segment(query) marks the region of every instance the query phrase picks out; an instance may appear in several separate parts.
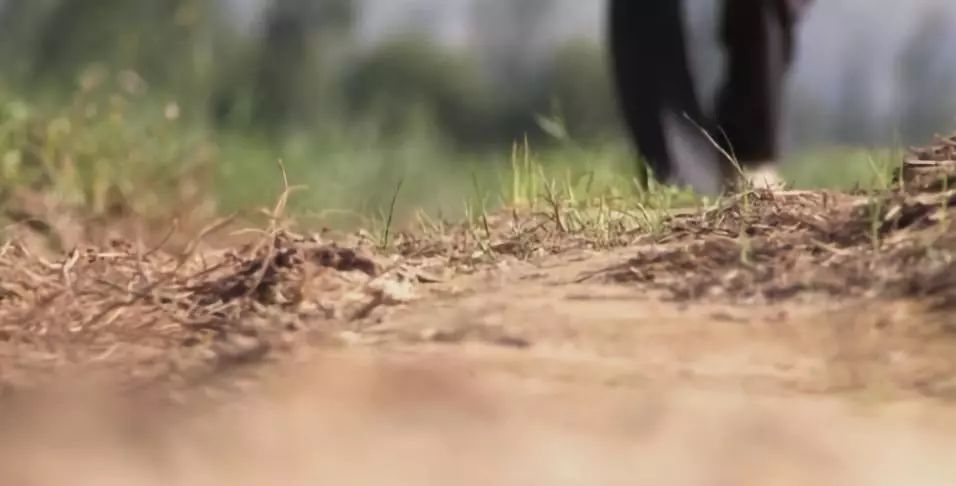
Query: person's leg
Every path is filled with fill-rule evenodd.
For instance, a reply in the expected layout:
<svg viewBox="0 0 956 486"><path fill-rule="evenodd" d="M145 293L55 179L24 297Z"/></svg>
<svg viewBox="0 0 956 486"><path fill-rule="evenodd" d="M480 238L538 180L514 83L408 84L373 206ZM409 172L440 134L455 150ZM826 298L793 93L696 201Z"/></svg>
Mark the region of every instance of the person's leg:
<svg viewBox="0 0 956 486"><path fill-rule="evenodd" d="M687 58L681 0L612 0L610 10L610 43L615 82L624 120L641 155L650 166L658 180L689 185L701 192L713 193L722 189L719 161L715 149L703 135L703 130L709 127L701 111L694 89Z"/></svg>
<svg viewBox="0 0 956 486"><path fill-rule="evenodd" d="M722 38L727 54L726 81L718 97L717 107L718 139L743 168L755 170L774 164L779 155L780 123L784 81L794 55L795 27L801 12L809 5L809 0L724 0L723 29ZM734 169L726 167L729 173Z"/></svg>

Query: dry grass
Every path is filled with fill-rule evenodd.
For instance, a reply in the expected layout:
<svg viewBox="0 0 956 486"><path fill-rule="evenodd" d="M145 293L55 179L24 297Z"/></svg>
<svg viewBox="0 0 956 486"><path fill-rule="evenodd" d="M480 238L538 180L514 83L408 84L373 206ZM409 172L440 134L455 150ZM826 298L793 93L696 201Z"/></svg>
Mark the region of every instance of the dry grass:
<svg viewBox="0 0 956 486"><path fill-rule="evenodd" d="M711 298L736 301L775 301L810 295L830 297L910 297L926 299L939 307L953 306L956 296L951 289L956 283L956 232L951 225L956 194L949 182L956 174L952 159L956 139L940 138L934 146L914 150L893 181L887 180L883 189L866 192L808 191L749 191L709 204L679 208L665 191L651 192L639 198L606 198L576 199L568 186L542 183L538 202L498 213L484 213L462 224L450 224L422 217L419 231L399 234L394 247L405 258L430 259L433 265L469 271L505 257L526 260L583 249L635 248L637 255L621 265L589 276L666 290L672 298L683 300ZM526 162L518 165L516 180L527 181L534 172ZM522 187L516 194L532 192Z"/></svg>
<svg viewBox="0 0 956 486"><path fill-rule="evenodd" d="M423 217L420 230L395 233L389 221L387 237L334 241L326 235L300 235L291 229L283 212L294 189L282 170L284 191L276 206L265 212L267 223L263 229L241 231L249 243L218 248L203 242L236 225L230 218L212 223L183 245L152 245L115 239L107 245L79 246L60 254L39 252L27 239L12 239L0 247L0 386L14 390L69 376L105 380L128 389L175 391L215 382L216 377L294 352L317 342L341 343L382 317L383 309L415 299L419 287L445 281L456 275L494 266L506 259L531 261L576 250L633 249L634 256L617 266L583 277L664 289L675 299L710 299L733 302L779 300L822 294L831 301L847 297L904 297L917 299L943 310L956 303L956 233L950 227L956 195L949 187L953 139L943 139L935 147L914 151L894 189L866 194L800 191L777 193L751 192L708 206L676 210L666 192L646 194L637 199L577 197L570 185L542 184L538 202L495 214L480 210L470 221L455 225ZM515 193L525 197L535 191L516 183Z"/></svg>
<svg viewBox="0 0 956 486"><path fill-rule="evenodd" d="M118 241L108 248L78 249L53 262L31 253L27 247L11 241L0 250L0 361L0 382L8 386L31 386L51 374L62 372L89 377L91 372L103 372L129 386L147 385L157 381L185 384L226 365L263 359L270 350L287 348L297 340L337 329L333 323L343 322L378 305L389 305L381 286L376 287L376 278L395 278L395 272L383 276L374 260L316 237L303 237L280 231L263 236L261 243L247 248L170 255L158 249L148 250Z"/></svg>
<svg viewBox="0 0 956 486"><path fill-rule="evenodd" d="M164 239L152 246L121 240L48 253L26 239L14 238L0 246L0 425L6 440L0 450L0 482L45 485L81 478L108 484L314 484L319 480L361 484L528 484L708 484L713 481L740 484L937 484L919 479L953 476L944 453L952 439L934 418L931 427L855 415L788 400L756 411L753 396L695 395L688 401L650 392L640 397L616 393L627 382L631 392L648 386L635 375L671 372L675 383L705 383L709 372L739 386L760 376L794 389L794 375L816 384L835 365L854 370L846 383L897 381L922 400L952 391L952 361L945 319L930 332L877 319L782 319L764 327L755 314L680 324L689 314L637 297L643 287L662 289L687 304L715 299L737 314L743 301L782 301L823 294L827 305L858 297L897 297L945 310L956 304L956 234L950 226L956 195L950 188L953 139L914 153L892 190L869 193L751 192L708 206L676 210L662 192L635 200L577 197L568 185L544 184L535 203L497 214L478 207L469 222L453 225L423 217L420 231L394 233L388 214L381 236L342 240L296 233L283 214L293 189L282 170L284 191L261 228L241 230L246 244L208 244L237 224L231 217L212 223L181 246ZM542 280L517 292L508 280L494 293L472 295L470 307L428 289L479 281L463 275L517 260L530 267L542 259L557 263L579 249L626 261L583 276L593 301L572 298L544 269L512 277ZM65 382L80 388L81 395L33 395L27 391ZM403 319L408 328L387 328L392 310L416 308ZM382 341L365 355L353 348L375 333ZM419 329L436 331L389 343L386 336ZM88 384L104 384L125 400L89 392ZM523 324L527 334L493 334ZM413 354L438 343L448 352ZM217 408L188 407L212 399ZM337 358L330 348L353 347ZM593 383L600 374L609 386ZM506 306L517 298L526 306Z"/></svg>
<svg viewBox="0 0 956 486"><path fill-rule="evenodd" d="M201 231L182 251L170 252L161 245L145 249L143 244L117 240L104 247L79 247L52 260L32 250L29 244L11 239L0 250L0 385L14 389L40 384L49 379L61 379L63 374L94 380L103 378L127 388L141 388L161 382L176 388L196 383L223 369L264 360L276 351L289 350L297 343L335 333L343 323L369 315L378 306L392 305L407 298L402 285L412 272L399 266L387 267L360 247L344 248L317 235L305 236L292 233L282 224L285 204L293 189L286 183L286 190L269 215L270 225L264 230L246 230L259 236L245 246L215 250L203 245L203 240L233 223L232 217L217 221Z"/></svg>
<svg viewBox="0 0 956 486"><path fill-rule="evenodd" d="M953 250L956 245L956 232L942 222L948 219L956 193L949 192L910 196L899 193L857 196L831 192L751 192L746 202L740 197L728 201L719 208L692 215L679 216L669 220L664 235L636 248L637 255L624 265L610 270L608 275L616 281L630 281L668 290L675 299L726 298L752 300L780 300L808 294L823 294L827 297L912 297L937 299L940 306L952 306L956 297L952 292L956 267Z"/></svg>

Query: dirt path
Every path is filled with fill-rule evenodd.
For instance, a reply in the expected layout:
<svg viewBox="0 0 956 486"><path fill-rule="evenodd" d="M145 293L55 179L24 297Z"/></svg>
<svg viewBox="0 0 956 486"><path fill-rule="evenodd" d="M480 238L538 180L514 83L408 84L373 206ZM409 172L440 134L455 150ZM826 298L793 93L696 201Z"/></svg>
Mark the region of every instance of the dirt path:
<svg viewBox="0 0 956 486"><path fill-rule="evenodd" d="M361 485L530 484L565 485L617 484L640 485L945 485L956 481L951 452L956 445L956 412L932 396L945 395L956 359L952 342L921 335L931 317L912 302L813 302L747 306L711 303L677 304L627 285L579 279L628 256L628 251L568 255L512 265L417 288L419 299L341 332L348 346L318 347L274 365L261 387L211 411L167 412L83 391L8 402L0 419L0 483L24 485L88 484L123 485L303 485L335 483Z"/></svg>
<svg viewBox="0 0 956 486"><path fill-rule="evenodd" d="M45 258L17 241L0 246L0 460L0 484L233 485L310 484L693 485L956 485L956 413L951 403L956 394L956 232L948 222L956 216L956 195L948 184L913 195L903 190L873 196L809 192L751 194L706 211L675 215L659 233L622 231L596 245L586 232L569 231L561 213L485 220L487 241L475 241L473 227L401 242L396 253L377 255L272 228L254 246L169 254L121 242Z"/></svg>
<svg viewBox="0 0 956 486"><path fill-rule="evenodd" d="M403 485L729 485L948 485L956 481L952 452L956 446L956 412L920 389L954 360L950 345L936 349L913 332L913 304L871 304L863 315L840 303L831 311L795 304L746 307L711 304L686 306L662 302L619 285L569 283L568 276L597 267L613 255L600 255L557 267L524 266L451 281L433 288L422 299L358 330L346 331L348 347L317 347L273 366L263 385L214 409L168 412L83 390L9 401L0 416L0 480L3 484L230 485L314 484Z"/></svg>
<svg viewBox="0 0 956 486"><path fill-rule="evenodd" d="M482 374L499 374L512 378L615 388L640 389L650 386L689 386L702 389L787 395L855 395L875 400L950 395L956 382L956 341L941 333L934 337L942 316L929 313L916 301L811 298L774 304L694 303L668 302L657 292L595 278L582 282L584 276L595 275L626 260L632 249L609 252L584 252L547 258L535 263L515 263L427 288L420 300L360 329L358 341L398 352L433 354L480 363Z"/></svg>

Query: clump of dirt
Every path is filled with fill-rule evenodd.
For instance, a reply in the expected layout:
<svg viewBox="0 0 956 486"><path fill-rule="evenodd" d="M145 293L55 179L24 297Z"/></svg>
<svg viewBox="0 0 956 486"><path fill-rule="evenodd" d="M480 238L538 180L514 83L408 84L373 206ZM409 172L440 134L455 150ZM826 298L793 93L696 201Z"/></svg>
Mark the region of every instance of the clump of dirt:
<svg viewBox="0 0 956 486"><path fill-rule="evenodd" d="M0 249L0 373L0 388L31 386L67 370L75 376L103 376L132 388L159 382L185 385L234 365L265 360L276 351L288 350L297 342L321 337L356 316L366 316L377 308L407 299L402 268L385 268L383 259L355 249L285 232L277 232L246 248L173 254L158 249L146 250L127 242L115 241L107 248L80 248L52 261L32 252L27 245L10 241Z"/></svg>
<svg viewBox="0 0 956 486"><path fill-rule="evenodd" d="M896 180L903 182L890 190L858 195L822 191L750 192L735 197L710 210L668 218L663 232L638 247L636 257L601 274L616 282L632 282L667 291L673 299L728 298L735 301L773 301L811 294L823 294L829 297L917 297L929 299L934 307L956 306L956 231L950 223L956 216L956 191L948 190L946 181L956 174L956 166L952 160L956 146L956 137L942 140L935 146L914 151L915 157L905 162Z"/></svg>
<svg viewBox="0 0 956 486"><path fill-rule="evenodd" d="M904 161L903 170L897 174L897 183L902 182L902 186L907 190L914 191L931 191L948 190L956 180L956 134L948 137L937 137L934 143L926 147L911 149L911 156Z"/></svg>

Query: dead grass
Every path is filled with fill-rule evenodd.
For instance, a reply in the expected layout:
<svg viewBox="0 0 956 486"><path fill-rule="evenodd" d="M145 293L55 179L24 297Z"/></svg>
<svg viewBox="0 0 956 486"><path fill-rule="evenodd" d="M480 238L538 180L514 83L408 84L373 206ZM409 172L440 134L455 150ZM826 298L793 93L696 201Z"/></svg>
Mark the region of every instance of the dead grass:
<svg viewBox="0 0 956 486"><path fill-rule="evenodd" d="M617 281L629 281L667 290L674 299L729 298L736 300L779 300L807 294L823 294L828 297L912 297L940 299L939 305L952 305L954 296L947 293L956 272L952 251L956 242L956 233L938 224L943 218L941 211L956 197L954 193L929 194L920 196L889 195L857 196L828 192L752 193L746 206L740 198L728 201L718 209L672 218L663 237L651 239L636 249L637 255L621 266L601 274Z"/></svg>
<svg viewBox="0 0 956 486"><path fill-rule="evenodd" d="M232 218L214 222L185 245L170 247L115 239L105 246L79 246L54 256L36 251L29 241L14 238L0 249L0 383L11 388L29 386L63 374L104 377L133 389L164 382L178 388L198 383L238 364L261 362L316 340L337 342L381 316L381 309L415 299L417 287L445 281L455 275L492 267L507 259L530 261L575 250L633 248L634 256L621 264L581 277L662 289L677 300L710 299L734 302L776 301L822 295L827 298L900 297L919 299L940 310L956 305L956 233L950 226L956 195L946 183L926 184L930 170L934 181L948 180L954 139L943 139L934 147L914 151L893 190L851 194L825 191L747 192L711 205L676 205L678 194L662 188L630 199L610 194L578 194L572 185L540 181L525 157L516 155L515 198L540 197L507 211L491 213L480 207L468 222L453 224L423 217L418 231L395 232L389 213L382 235L335 242L324 234L305 236L291 230L283 212L294 189L282 171L285 190L274 208L266 211L266 228L242 231L252 241L217 249L201 242L235 224Z"/></svg>
<svg viewBox="0 0 956 486"><path fill-rule="evenodd" d="M232 222L230 217L206 227L182 252L169 252L162 245L152 248L118 239L103 247L80 247L51 260L31 250L30 245L12 239L0 248L0 375L0 386L16 388L38 385L49 379L61 379L63 374L97 381L100 377L126 388L141 388L161 382L176 388L196 383L223 369L264 360L276 351L289 350L297 343L334 334L342 324L369 315L376 307L390 305L408 298L401 285L409 274L396 265L388 268L361 248L344 248L317 235L305 236L292 233L283 224L283 209L292 190L286 180L286 191L269 214L270 224L253 242L242 247L214 250L200 246L203 240Z"/></svg>
<svg viewBox="0 0 956 486"><path fill-rule="evenodd" d="M467 477L483 484L524 484L533 479L557 484L630 483L644 471L680 463L638 484L750 483L893 484L919 477L953 475L942 453L952 437L938 428L952 413L935 412L929 428L847 413L808 412L789 397L769 415L753 413L759 383L777 383L782 393L838 395L839 390L876 393L882 385L920 401L952 396L951 319L913 320L911 308L951 311L956 301L956 234L950 226L956 194L950 187L952 139L915 153L890 190L862 193L822 191L749 192L709 205L674 205L673 193L653 192L630 199L607 195L578 195L568 184L546 183L516 189L516 194L537 194L536 202L493 214L477 204L471 219L460 225L423 217L419 231L394 232L389 213L378 235L343 239L296 233L283 213L294 188L283 174L283 194L258 228L241 230L245 244L211 245L234 240L235 219L214 221L181 246L163 238L152 246L122 239L50 253L19 237L0 245L0 428L8 439L0 449L0 481L50 485L87 476L118 484L313 484L319 480L369 484L443 484ZM701 396L688 408L655 392L658 383L727 386L734 393ZM523 268L466 298L437 296L457 285L475 284L505 264L519 260ZM649 287L718 316L707 318L658 301ZM868 299L904 298L897 316L874 315L892 308L880 305L858 313ZM590 251L615 264L593 273L588 260L567 261ZM66 382L80 394L33 395ZM120 389L123 401L85 386L92 383ZM824 306L776 305L816 295ZM873 473L872 463L892 464L895 477ZM736 304L772 300L761 314ZM541 260L565 266L535 269ZM887 463L884 445L898 446ZM739 407L716 410L731 398ZM376 346L363 355L359 344ZM180 406L209 403L215 408Z"/></svg>
<svg viewBox="0 0 956 486"><path fill-rule="evenodd" d="M808 295L823 295L827 297L909 297L927 300L940 309L956 305L956 231L951 227L956 191L949 190L949 182L956 174L952 159L956 138L941 139L932 147L913 150L913 157L906 161L890 189L865 193L843 193L832 191L750 191L722 201L717 207L696 213L669 216L660 235L647 235L636 247L637 255L624 264L591 276L638 284L665 290L677 300L712 298L740 301L773 301Z"/></svg>
<svg viewBox="0 0 956 486"><path fill-rule="evenodd" d="M827 298L906 297L926 299L939 308L956 305L956 294L951 289L956 281L956 232L951 228L956 192L948 189L956 171L951 159L956 138L940 139L931 147L914 150L893 181L887 181L882 190L846 192L830 191L747 191L709 205L701 200L695 206L675 204L673 194L661 189L630 198L576 198L571 187L542 182L538 202L498 213L480 213L470 221L455 225L422 217L420 231L402 233L395 241L395 248L404 258L431 259L432 265L466 272L508 258L527 260L583 249L635 248L636 255L622 265L586 276L666 290L673 299L688 300L707 298L740 302L776 301L798 297L823 296ZM515 180L528 181L533 173L526 161L517 165ZM514 193L525 195L532 191L522 187Z"/></svg>
<svg viewBox="0 0 956 486"><path fill-rule="evenodd" d="M185 384L226 365L261 360L271 351L288 348L297 340L337 330L334 324L369 311L369 306L388 305L390 301L374 279L382 276L378 263L354 251L318 239L279 232L263 237L264 244L232 250L173 255L117 241L111 247L78 249L58 260L48 261L18 243L8 243L0 252L0 361L0 382L10 386L28 386L61 372L90 377L102 372L128 386L147 385L157 381Z"/></svg>

